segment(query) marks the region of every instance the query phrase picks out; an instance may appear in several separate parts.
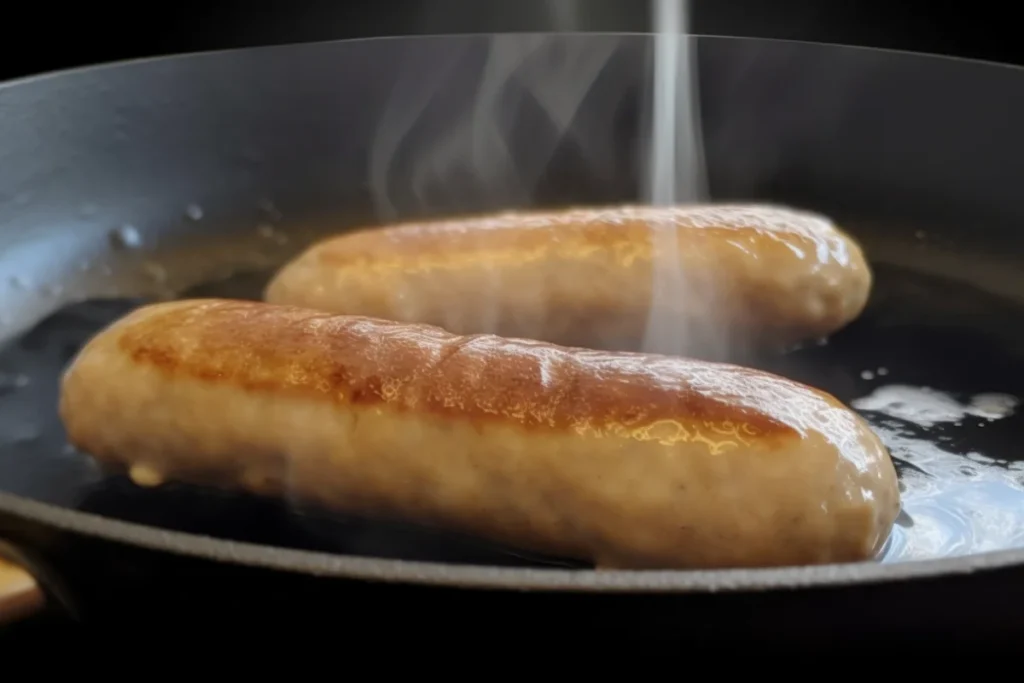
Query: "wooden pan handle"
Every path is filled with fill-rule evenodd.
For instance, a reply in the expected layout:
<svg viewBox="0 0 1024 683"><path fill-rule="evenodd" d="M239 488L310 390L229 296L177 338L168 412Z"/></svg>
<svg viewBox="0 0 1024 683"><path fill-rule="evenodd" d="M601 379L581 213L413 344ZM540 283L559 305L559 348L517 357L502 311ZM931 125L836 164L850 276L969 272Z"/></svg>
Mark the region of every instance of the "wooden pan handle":
<svg viewBox="0 0 1024 683"><path fill-rule="evenodd" d="M20 566L0 557L0 626L12 623L30 616L41 610L45 603L45 596L42 589L32 575Z"/></svg>

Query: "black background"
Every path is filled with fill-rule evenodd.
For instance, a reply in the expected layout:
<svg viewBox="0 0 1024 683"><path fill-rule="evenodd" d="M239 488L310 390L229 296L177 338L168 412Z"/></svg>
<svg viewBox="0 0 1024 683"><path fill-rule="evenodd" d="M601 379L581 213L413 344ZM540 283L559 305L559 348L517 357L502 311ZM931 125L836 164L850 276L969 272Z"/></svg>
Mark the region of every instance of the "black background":
<svg viewBox="0 0 1024 683"><path fill-rule="evenodd" d="M562 29L649 31L648 3L644 0L380 0L371 3L336 0L249 1L213 0L201 4L167 3L116 4L100 2L80 3L61 8L46 2L8 7L0 49L0 80L74 66L138 57L256 45L395 34ZM694 0L693 29L696 33L784 38L904 49L1024 64L1024 43L1021 39L1013 3L971 2L876 2L828 0Z"/></svg>
<svg viewBox="0 0 1024 683"><path fill-rule="evenodd" d="M561 29L648 31L650 27L646 0L564 0L573 10L558 23L550 9L552 3L539 0L377 0L371 3L340 0L241 1L211 0L200 4L150 2L137 4L79 3L59 8L51 3L8 3L0 46L0 80L70 67L141 57L258 45L393 34ZM1017 10L1013 3L808 0L695 0L693 31L704 34L738 35L818 41L910 50L1024 64L1024 41L1020 37ZM27 636L44 634L45 620L14 630Z"/></svg>

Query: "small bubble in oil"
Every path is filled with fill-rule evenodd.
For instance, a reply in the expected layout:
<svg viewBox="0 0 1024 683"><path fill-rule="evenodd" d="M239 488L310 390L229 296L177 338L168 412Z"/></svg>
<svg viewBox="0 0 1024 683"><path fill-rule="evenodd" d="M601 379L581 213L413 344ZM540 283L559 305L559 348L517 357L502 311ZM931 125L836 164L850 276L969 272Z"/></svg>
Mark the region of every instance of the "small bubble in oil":
<svg viewBox="0 0 1024 683"><path fill-rule="evenodd" d="M284 233L279 231L272 225L264 223L259 225L257 228L257 233L263 238L275 242L276 244L283 245L288 243L288 236Z"/></svg>
<svg viewBox="0 0 1024 683"><path fill-rule="evenodd" d="M875 375L871 370L865 370L860 373L861 378L865 380L869 380L873 379Z"/></svg>
<svg viewBox="0 0 1024 683"><path fill-rule="evenodd" d="M37 440L41 435L38 429L31 426L24 426L11 433L7 434L5 440L7 444L15 445L28 443Z"/></svg>
<svg viewBox="0 0 1024 683"><path fill-rule="evenodd" d="M162 283L166 281L167 277L167 271L162 265L152 262L147 262L142 265L143 271L149 278L158 283Z"/></svg>
<svg viewBox="0 0 1024 683"><path fill-rule="evenodd" d="M27 387L30 383L30 379L27 375L19 374L14 374L0 373L0 394L6 394Z"/></svg>
<svg viewBox="0 0 1024 683"><path fill-rule="evenodd" d="M258 209L268 215L274 220L279 220L283 215L271 200L267 199L261 199L257 204Z"/></svg>
<svg viewBox="0 0 1024 683"><path fill-rule="evenodd" d="M142 237L139 231L132 225L127 224L115 229L111 233L111 240L116 247L130 249L139 248L142 244Z"/></svg>
<svg viewBox="0 0 1024 683"><path fill-rule="evenodd" d="M194 221L197 221L202 219L204 215L203 209L197 204L190 204L185 208L185 213L188 218Z"/></svg>

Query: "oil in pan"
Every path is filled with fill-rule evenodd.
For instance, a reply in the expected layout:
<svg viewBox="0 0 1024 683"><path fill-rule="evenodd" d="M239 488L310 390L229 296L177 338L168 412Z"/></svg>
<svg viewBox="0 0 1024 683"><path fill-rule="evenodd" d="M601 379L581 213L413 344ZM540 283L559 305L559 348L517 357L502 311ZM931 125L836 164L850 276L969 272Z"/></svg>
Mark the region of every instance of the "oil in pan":
<svg viewBox="0 0 1024 683"><path fill-rule="evenodd" d="M876 294L860 319L828 340L781 356L757 359L753 364L827 390L865 416L889 447L899 471L904 506L883 560L890 563L1024 547L1024 461L1018 457L1024 418L1017 399L1024 394L1024 325L1015 322L1024 318L1018 306L971 288L898 268L876 268ZM176 485L143 490L121 477L103 476L88 456L68 447L56 409L58 381L66 364L90 336L143 302L112 298L74 304L60 309L0 351L0 481L7 492L124 520L264 544L374 556L462 563L545 566L554 562L423 531L295 509L285 503ZM258 299L269 274L252 272L187 291L183 295Z"/></svg>

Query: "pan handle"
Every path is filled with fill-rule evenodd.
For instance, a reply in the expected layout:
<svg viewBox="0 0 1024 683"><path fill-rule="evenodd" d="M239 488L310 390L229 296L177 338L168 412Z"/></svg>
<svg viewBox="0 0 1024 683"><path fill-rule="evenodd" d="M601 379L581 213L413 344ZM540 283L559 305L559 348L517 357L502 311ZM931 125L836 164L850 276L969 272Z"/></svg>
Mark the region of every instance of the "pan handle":
<svg viewBox="0 0 1024 683"><path fill-rule="evenodd" d="M0 557L0 626L8 625L32 616L42 610L46 602L45 594L38 581L22 566L4 558Z"/></svg>

